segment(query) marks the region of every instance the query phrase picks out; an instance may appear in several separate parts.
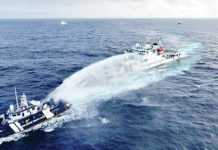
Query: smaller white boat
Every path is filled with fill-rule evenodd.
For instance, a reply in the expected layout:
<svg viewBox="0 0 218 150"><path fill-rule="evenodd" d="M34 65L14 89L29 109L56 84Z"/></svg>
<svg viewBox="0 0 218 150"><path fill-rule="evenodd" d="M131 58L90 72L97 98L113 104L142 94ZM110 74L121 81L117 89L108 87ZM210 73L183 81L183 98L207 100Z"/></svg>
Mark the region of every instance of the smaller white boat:
<svg viewBox="0 0 218 150"><path fill-rule="evenodd" d="M9 108L4 114L0 115L0 137L4 137L15 133L24 132L51 119L51 118L60 116L62 113L69 109L71 105L63 102L62 101L56 102L52 99L48 100L50 101L42 102L33 100L29 101L24 93L23 94L19 100L17 97L16 88L15 90L16 105L15 107L12 103L9 107ZM50 131L55 130L48 126L46 130L46 131Z"/></svg>
<svg viewBox="0 0 218 150"><path fill-rule="evenodd" d="M60 23L62 25L66 25L67 23L67 22L62 20Z"/></svg>

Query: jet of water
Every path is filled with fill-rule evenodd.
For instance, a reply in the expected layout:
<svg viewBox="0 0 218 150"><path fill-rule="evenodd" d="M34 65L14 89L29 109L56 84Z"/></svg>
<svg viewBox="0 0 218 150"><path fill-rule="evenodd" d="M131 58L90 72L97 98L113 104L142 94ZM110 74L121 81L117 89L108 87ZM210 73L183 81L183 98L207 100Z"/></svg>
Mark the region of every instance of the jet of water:
<svg viewBox="0 0 218 150"><path fill-rule="evenodd" d="M56 100L64 100L76 106L83 106L87 104L98 102L108 99L118 94L143 87L155 82L162 80L167 77L174 76L182 73L187 70L196 62L199 57L200 52L199 54L198 50L202 47L200 43L189 43L183 48L179 50L193 56L177 62L173 62L169 64L157 67L152 69L140 71L130 71L126 68L126 64L133 62L137 63L141 56L134 54L125 54L114 56L90 65L87 67L77 72L64 80L62 84L59 86L52 92L48 95L48 99L52 98Z"/></svg>

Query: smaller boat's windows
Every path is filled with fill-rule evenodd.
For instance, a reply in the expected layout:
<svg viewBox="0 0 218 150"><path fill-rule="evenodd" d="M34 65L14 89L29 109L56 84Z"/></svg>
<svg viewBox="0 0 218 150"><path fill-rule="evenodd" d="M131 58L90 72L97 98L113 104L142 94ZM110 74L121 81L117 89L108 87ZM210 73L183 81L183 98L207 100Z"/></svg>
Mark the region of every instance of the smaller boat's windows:
<svg viewBox="0 0 218 150"><path fill-rule="evenodd" d="M22 116L24 116L24 113L22 113Z"/></svg>

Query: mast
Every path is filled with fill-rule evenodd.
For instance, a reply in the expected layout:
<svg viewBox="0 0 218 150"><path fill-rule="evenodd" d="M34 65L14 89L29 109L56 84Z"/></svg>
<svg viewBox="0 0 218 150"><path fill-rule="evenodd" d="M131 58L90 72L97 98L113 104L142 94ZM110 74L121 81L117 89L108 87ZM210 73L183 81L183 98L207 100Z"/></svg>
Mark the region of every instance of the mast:
<svg viewBox="0 0 218 150"><path fill-rule="evenodd" d="M17 95L16 86L15 89L15 95L17 108L19 108L19 105Z"/></svg>

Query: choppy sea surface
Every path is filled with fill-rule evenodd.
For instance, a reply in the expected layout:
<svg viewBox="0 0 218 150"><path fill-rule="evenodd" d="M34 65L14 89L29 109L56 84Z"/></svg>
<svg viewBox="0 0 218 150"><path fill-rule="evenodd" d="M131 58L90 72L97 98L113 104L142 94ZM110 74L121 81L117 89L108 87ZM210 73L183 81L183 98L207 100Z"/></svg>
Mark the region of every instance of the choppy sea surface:
<svg viewBox="0 0 218 150"><path fill-rule="evenodd" d="M139 150L150 149L218 149L218 49L218 19L212 19L89 19L68 19L66 25L61 25L59 19L39 20L0 20L0 113L4 113L11 103L15 104L14 88L16 87L19 95L25 93L29 99L44 100L51 98L64 100L72 104L72 108L61 117L53 119L47 124L47 128L38 128L37 130L1 138L0 139L0 150L39 150L104 149L135 149ZM136 43L143 43L151 38L161 39L166 48L188 53L188 57L176 62L140 72L128 72L122 71L127 60L122 50L129 48ZM181 21L181 25L176 24Z"/></svg>

